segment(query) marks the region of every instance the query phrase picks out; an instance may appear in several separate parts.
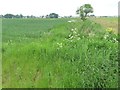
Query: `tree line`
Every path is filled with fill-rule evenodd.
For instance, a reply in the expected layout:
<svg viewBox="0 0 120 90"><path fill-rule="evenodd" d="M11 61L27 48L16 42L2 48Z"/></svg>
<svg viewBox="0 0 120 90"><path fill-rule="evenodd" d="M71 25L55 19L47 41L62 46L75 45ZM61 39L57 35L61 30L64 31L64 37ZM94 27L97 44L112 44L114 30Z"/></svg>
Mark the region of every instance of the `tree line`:
<svg viewBox="0 0 120 90"><path fill-rule="evenodd" d="M91 4L85 4L83 5L79 8L77 9L76 14L80 14L79 15L82 21L83 19L83 21L86 20L89 15L87 14L92 13L93 13L93 6L92 8ZM13 15L15 14L7 14L3 15L0 15L0 17L5 18L39 18L37 17L32 15L30 16L24 16L21 14ZM59 15L55 13L50 13L49 15L43 16L38 17L40 18L58 18L59 16ZM71 15L69 18L72 17ZM66 18L65 16L64 18ZM94 16L94 15L93 14L93 16Z"/></svg>
<svg viewBox="0 0 120 90"><path fill-rule="evenodd" d="M0 18L39 18L36 16L31 15L29 16L30 15L25 16L21 14L13 15L15 14L7 14L3 15L0 15ZM43 16L45 15L41 16L38 17L40 18L58 18L59 16L59 15L55 13L51 13L48 15Z"/></svg>

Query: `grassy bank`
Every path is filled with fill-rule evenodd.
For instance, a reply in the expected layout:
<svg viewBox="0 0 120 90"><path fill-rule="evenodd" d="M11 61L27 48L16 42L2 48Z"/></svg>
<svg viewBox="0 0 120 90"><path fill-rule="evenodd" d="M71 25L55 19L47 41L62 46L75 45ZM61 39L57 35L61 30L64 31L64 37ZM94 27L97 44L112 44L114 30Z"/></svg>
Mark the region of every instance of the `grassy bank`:
<svg viewBox="0 0 120 90"><path fill-rule="evenodd" d="M3 77L3 87L9 87L13 88L18 87L28 88L26 87L33 88L74 88L97 87L108 87L106 88L118 87L118 60L117 56L118 50L118 40L117 42L118 37L110 31L103 28L101 25L89 20L83 22L79 20L75 19L33 19L3 19L3 45L2 49L3 55L3 71L2 69Z"/></svg>

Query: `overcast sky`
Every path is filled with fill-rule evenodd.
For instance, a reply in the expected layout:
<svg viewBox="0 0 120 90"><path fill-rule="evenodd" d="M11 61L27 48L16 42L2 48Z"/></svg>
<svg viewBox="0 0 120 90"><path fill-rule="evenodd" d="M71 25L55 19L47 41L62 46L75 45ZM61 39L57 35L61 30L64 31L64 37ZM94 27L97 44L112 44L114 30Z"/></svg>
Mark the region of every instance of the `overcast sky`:
<svg viewBox="0 0 120 90"><path fill-rule="evenodd" d="M118 15L118 4L119 0L0 0L0 14L4 14L3 15L7 13L18 14L29 15L33 15L37 16L44 15L51 13L54 13L52 12L59 14L61 16L70 16L68 15L76 16L76 12L77 8L78 8L82 5L88 3L92 5L94 9L94 14L97 16L113 16Z"/></svg>

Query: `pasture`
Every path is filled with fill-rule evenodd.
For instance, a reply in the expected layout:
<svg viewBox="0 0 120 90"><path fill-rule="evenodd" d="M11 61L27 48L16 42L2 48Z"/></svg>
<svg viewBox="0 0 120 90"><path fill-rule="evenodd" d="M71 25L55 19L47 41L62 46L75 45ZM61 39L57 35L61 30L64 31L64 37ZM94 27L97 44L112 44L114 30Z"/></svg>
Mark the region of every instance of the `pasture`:
<svg viewBox="0 0 120 90"><path fill-rule="evenodd" d="M2 87L5 88L62 88L92 88L96 87L113 88L118 88L118 35L114 34L112 30L109 30L102 25L91 20L82 21L79 19L73 18L61 19L3 19L2 32L2 40L3 38L2 45ZM109 24L109 21L105 22ZM110 22L112 21L110 18Z"/></svg>

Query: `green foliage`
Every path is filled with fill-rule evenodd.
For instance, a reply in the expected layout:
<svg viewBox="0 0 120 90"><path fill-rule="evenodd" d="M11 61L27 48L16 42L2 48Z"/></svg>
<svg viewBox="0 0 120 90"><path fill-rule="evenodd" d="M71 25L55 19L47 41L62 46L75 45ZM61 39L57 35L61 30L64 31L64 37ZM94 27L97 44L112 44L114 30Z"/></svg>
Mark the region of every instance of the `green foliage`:
<svg viewBox="0 0 120 90"><path fill-rule="evenodd" d="M58 18L58 14L54 13L50 13L49 17L52 18Z"/></svg>
<svg viewBox="0 0 120 90"><path fill-rule="evenodd" d="M4 18L13 18L15 16L12 14L8 14L4 15Z"/></svg>
<svg viewBox="0 0 120 90"><path fill-rule="evenodd" d="M71 19L24 19L20 20L16 19L3 19L3 44L2 48L3 54L3 72L2 70L3 76L3 87L8 88L8 87L15 88L52 88L118 88L118 57L117 59L118 47L117 36L111 33L106 32L100 25L88 20L82 22L77 19L73 19L77 22L66 22Z"/></svg>
<svg viewBox="0 0 120 90"><path fill-rule="evenodd" d="M22 14L18 15L19 14L16 15L10 14L6 14L3 16L1 17L8 18L23 18L23 15Z"/></svg>
<svg viewBox="0 0 120 90"><path fill-rule="evenodd" d="M2 19L0 17L0 89L2 89Z"/></svg>
<svg viewBox="0 0 120 90"><path fill-rule="evenodd" d="M80 16L83 21L87 19L86 18L88 14L89 13L93 13L93 6L92 8L91 4L85 4L79 8L76 12L78 14L80 14Z"/></svg>

